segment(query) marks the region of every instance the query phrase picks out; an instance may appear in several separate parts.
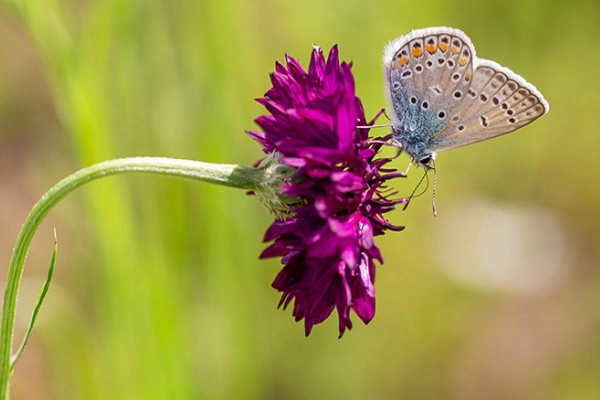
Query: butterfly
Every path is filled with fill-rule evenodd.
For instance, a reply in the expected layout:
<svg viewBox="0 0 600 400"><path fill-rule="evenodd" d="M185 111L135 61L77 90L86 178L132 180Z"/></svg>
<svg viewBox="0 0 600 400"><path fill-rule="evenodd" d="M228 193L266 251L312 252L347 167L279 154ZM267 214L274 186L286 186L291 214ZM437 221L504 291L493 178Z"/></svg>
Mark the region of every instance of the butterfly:
<svg viewBox="0 0 600 400"><path fill-rule="evenodd" d="M392 41L385 47L383 59L386 91L391 113L390 120L392 130L391 143L412 157L412 162L427 169L435 169L436 152L456 148L496 137L511 132L532 122L549 111L549 105L540 92L519 75L493 61L476 57L474 46L468 36L459 29L447 27L432 27L413 31Z"/></svg>

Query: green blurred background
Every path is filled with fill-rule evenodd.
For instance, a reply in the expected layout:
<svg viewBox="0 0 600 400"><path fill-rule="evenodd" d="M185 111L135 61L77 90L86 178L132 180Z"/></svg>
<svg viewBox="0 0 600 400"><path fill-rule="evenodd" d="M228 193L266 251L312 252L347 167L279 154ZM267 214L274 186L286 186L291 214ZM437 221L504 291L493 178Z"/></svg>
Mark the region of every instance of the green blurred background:
<svg viewBox="0 0 600 400"><path fill-rule="evenodd" d="M60 246L56 277L29 346L13 374L12 399L485 399L597 399L600 392L600 215L598 106L600 51L600 4L597 0L484 2L480 1L228 1L144 0L61 1L3 0L0 13L0 272L5 276L12 246L29 209L52 184L76 169L110 158L138 155L159 155L215 162L249 164L262 156L259 146L243 133L263 111L253 100L269 87L268 74L286 52L307 63L313 42L327 50L338 42L342 59L353 61L358 93L371 117L384 105L380 59L384 43L415 28L445 24L463 29L474 41L479 56L501 62L534 83L550 103L551 113L515 134L441 154L438 158L438 218L432 218L429 194L415 200L407 210L392 213L391 220L408 228L378 239L387 263L377 271L377 317L366 327L354 316L355 328L338 341L336 316L316 328L308 339L288 311L275 310L279 296L269 285L279 269L278 260L258 261L262 235L272 220L254 198L236 190L150 176L119 176L96 182L68 197L50 215L37 236L25 271L17 325L20 338L46 272L56 227ZM402 194L409 194L421 173L415 169L410 179L395 183ZM403 170L408 161L404 156L396 164Z"/></svg>

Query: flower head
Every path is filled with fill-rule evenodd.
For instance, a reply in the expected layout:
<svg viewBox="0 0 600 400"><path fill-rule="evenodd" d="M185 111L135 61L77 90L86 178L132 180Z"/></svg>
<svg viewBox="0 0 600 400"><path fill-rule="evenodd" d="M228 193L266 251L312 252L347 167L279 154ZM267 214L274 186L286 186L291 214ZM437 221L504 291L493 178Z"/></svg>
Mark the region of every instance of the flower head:
<svg viewBox="0 0 600 400"><path fill-rule="evenodd" d="M282 257L283 267L271 285L283 294L279 305L285 307L294 299L293 315L297 321L304 319L306 335L310 334L313 326L327 319L334 309L338 311L340 336L353 326L349 315L351 308L364 323L370 322L375 315L375 262L384 263L374 238L389 229L400 230L404 228L390 224L382 215L404 200L394 200L384 193L386 180L404 175L383 167L391 159L375 157L382 144L375 143L368 138L369 131L360 99L356 97L351 65L339 62L337 46L333 46L326 61L320 48L314 48L307 73L298 61L286 56L286 66L276 63L276 71L271 74L272 87L259 101L270 113L255 120L263 132L247 132L261 143L266 154L277 153L279 161L298 170L294 177L281 185L281 194L302 200L292 214L275 221L266 233L265 242L272 242L260 258Z"/></svg>

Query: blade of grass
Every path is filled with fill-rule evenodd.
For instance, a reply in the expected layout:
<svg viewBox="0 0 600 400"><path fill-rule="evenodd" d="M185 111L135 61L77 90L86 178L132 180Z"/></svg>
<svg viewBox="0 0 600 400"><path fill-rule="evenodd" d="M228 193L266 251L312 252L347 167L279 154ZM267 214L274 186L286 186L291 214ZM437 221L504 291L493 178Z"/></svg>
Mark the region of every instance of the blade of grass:
<svg viewBox="0 0 600 400"><path fill-rule="evenodd" d="M36 321L38 315L46 296L52 281L55 265L57 253L57 239L56 230L54 230L54 248L51 260L46 279L42 288L40 295L32 313L32 315L26 331L22 342L15 354L12 356L10 368L12 371L23 352L26 346Z"/></svg>

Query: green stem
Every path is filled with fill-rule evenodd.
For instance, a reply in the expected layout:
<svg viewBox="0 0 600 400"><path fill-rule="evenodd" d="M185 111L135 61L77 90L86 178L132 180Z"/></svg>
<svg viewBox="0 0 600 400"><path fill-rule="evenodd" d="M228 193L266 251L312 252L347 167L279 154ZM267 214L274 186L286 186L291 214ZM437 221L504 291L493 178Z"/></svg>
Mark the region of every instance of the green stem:
<svg viewBox="0 0 600 400"><path fill-rule="evenodd" d="M107 176L130 172L140 172L171 176L249 190L255 190L263 178L264 171L259 168L250 168L236 165L204 163L204 162L156 157L134 157L107 161L79 170L61 181L49 190L33 208L26 220L19 234L10 262L5 290L0 332L0 400L6 400L8 396L9 380L12 372L11 365L11 358L18 293L25 261L32 240L37 229L44 218L57 203L71 191L93 180Z"/></svg>

